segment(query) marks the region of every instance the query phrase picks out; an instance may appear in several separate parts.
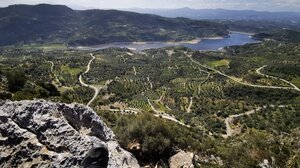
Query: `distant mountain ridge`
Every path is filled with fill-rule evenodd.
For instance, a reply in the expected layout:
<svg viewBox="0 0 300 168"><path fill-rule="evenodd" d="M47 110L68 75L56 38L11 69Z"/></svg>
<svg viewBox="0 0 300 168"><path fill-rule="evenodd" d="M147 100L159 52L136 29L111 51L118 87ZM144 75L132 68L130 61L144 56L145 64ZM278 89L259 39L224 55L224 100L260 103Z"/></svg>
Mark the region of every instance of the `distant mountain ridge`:
<svg viewBox="0 0 300 168"><path fill-rule="evenodd" d="M73 10L67 6L57 5L39 4L41 5L14 5L4 8L0 8L0 45L7 45L33 43L65 43L71 45L93 45L105 43L118 42L149 41L173 41L190 40L198 37L215 36L224 36L228 34L228 27L219 23L207 21L198 21L182 18L166 18L159 16L147 14L142 14L113 10Z"/></svg>
<svg viewBox="0 0 300 168"><path fill-rule="evenodd" d="M300 13L294 12L267 12L251 10L238 10L216 9L193 9L189 8L171 9L149 9L134 8L130 9L122 9L128 11L132 11L140 13L147 13L154 14L166 17L174 18L179 17L184 17L197 20L213 20L220 23L224 24L228 26L230 30L235 31L258 33L269 31L273 31L283 29L289 29L300 30Z"/></svg>
<svg viewBox="0 0 300 168"><path fill-rule="evenodd" d="M210 19L233 20L274 20L272 21L279 20L287 20L291 21L300 22L300 12L269 12L265 11L245 10L238 10L216 9L193 9L189 8L169 9L148 9L136 8L132 8L130 9L123 9L125 10L132 11L140 13L147 13L154 14L166 17L184 17L194 19L207 19L212 20Z"/></svg>

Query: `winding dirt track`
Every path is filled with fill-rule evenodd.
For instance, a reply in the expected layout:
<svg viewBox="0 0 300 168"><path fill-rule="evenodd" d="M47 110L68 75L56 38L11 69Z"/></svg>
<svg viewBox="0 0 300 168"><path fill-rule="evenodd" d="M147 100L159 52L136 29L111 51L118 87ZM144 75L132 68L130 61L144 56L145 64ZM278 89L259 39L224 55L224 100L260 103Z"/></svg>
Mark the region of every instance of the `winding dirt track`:
<svg viewBox="0 0 300 168"><path fill-rule="evenodd" d="M267 108L268 107L266 104L265 106L257 108L258 109L254 109L240 114L231 115L226 118L224 122L226 126L226 134L222 135L223 138L227 138L234 135L235 134L235 130L230 126L230 123L232 123L232 120L235 118L243 116L248 116L257 112L264 108ZM277 107L281 108L288 107L285 105L281 105L277 106ZM269 107L275 107L274 105L269 105Z"/></svg>
<svg viewBox="0 0 300 168"><path fill-rule="evenodd" d="M299 88L292 87L288 87L272 86L258 85L247 83L245 83L234 77L228 75L220 71L215 69L202 64L194 60L191 55L189 55L186 53L184 54L194 63L204 68L215 72L232 80L240 84L247 86L259 88L277 89L292 90L300 91Z"/></svg>
<svg viewBox="0 0 300 168"><path fill-rule="evenodd" d="M234 129L231 128L230 124L234 118L240 117L241 116L254 114L255 112L260 110L263 108L261 107L258 108L253 110L248 111L244 113L239 114L231 115L225 119L225 122L224 120L226 127L226 133L225 135L221 135L225 138L227 138L235 134L233 133L235 132ZM265 105L264 108L266 107Z"/></svg>
<svg viewBox="0 0 300 168"><path fill-rule="evenodd" d="M271 78L278 79L290 85L291 87L270 86L258 85L257 85L246 83L245 83L234 77L228 75L220 71L202 64L196 61L192 58L192 55L188 55L186 51L185 54L193 63L194 63L202 67L203 68L213 71L234 81L240 84L252 87L262 88L275 89L293 90L300 91L300 89L292 83L288 81L287 80L272 76L261 73L260 71L268 65L265 65L261 67L256 70L256 73L263 76ZM225 119L226 130L226 134L222 135L225 138L227 138L235 134L235 130L231 128L230 124L234 118L239 117L245 115L250 115L254 113L255 113L263 108L265 108L268 106L262 106L264 107L260 107L254 110L251 110L244 113L233 115L231 115ZM281 107L280 108L286 107L287 106L281 105L277 107ZM274 105L270 105L270 107L274 107Z"/></svg>
<svg viewBox="0 0 300 168"><path fill-rule="evenodd" d="M147 77L147 81L148 81L150 85L150 89L153 89L153 84L150 80L149 74Z"/></svg>
<svg viewBox="0 0 300 168"><path fill-rule="evenodd" d="M55 81L58 87L61 87L62 85L58 78L54 72L54 62L50 61L45 61L51 64L51 66L50 71L53 76L55 79Z"/></svg>
<svg viewBox="0 0 300 168"><path fill-rule="evenodd" d="M148 103L153 111L155 112L154 116L157 117L172 121L177 123L181 125L189 128L191 127L190 125L186 125L186 124L176 119L175 117L168 114L163 111L159 111L155 109L155 108L152 104L148 98Z"/></svg>
<svg viewBox="0 0 300 168"><path fill-rule="evenodd" d="M191 112L191 108L193 103L193 97L190 97L190 101L189 105L187 109L187 113L190 113Z"/></svg>
<svg viewBox="0 0 300 168"><path fill-rule="evenodd" d="M94 90L94 94L92 98L87 104L88 107L94 100L95 100L99 93L99 91L109 84L112 81L110 80L106 81L105 85L101 86L102 87L98 87L91 85L89 85L84 82L82 78L83 75L88 73L90 70L90 66L93 61L96 58L92 55L94 54L90 54L90 55L92 58L89 62L88 64L85 72L79 76L79 80L80 84L84 86L84 87L88 87Z"/></svg>
<svg viewBox="0 0 300 168"><path fill-rule="evenodd" d="M135 66L133 66L134 75L135 75L136 77L137 73Z"/></svg>
<svg viewBox="0 0 300 168"><path fill-rule="evenodd" d="M265 77L270 78L277 79L282 81L288 84L294 88L295 90L300 91L300 90L297 86L290 82L284 79L277 77L265 74L264 74L260 71L262 70L266 67L268 66L266 65L265 65L261 67L256 70L256 73Z"/></svg>

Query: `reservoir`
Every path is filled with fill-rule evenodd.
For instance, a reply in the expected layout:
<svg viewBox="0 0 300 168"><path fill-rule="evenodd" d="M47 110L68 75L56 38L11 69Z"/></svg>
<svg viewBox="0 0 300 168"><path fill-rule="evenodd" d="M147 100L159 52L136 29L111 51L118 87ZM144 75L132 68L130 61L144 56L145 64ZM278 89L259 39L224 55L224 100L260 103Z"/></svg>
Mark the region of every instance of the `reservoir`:
<svg viewBox="0 0 300 168"><path fill-rule="evenodd" d="M176 43L170 42L149 42L127 43L123 43L125 42L119 43L103 44L99 45L80 47L75 47L76 49L87 50L95 50L109 48L128 48L133 50L140 51L147 49L157 48L161 48L171 46L184 46L194 50L218 50L221 48L228 46L239 45L243 45L249 43L254 43L259 42L256 40L251 38L249 34L237 32L233 32L228 36L230 37L220 38L214 38L208 39L210 38L200 40L192 43L190 42L180 42Z"/></svg>
<svg viewBox="0 0 300 168"><path fill-rule="evenodd" d="M231 33L229 36L229 37L221 39L204 39L200 42L196 44L183 44L183 46L196 50L217 50L224 47L228 46L239 45L243 45L249 43L254 43L258 42L258 41L252 38L251 38L249 34L241 33Z"/></svg>

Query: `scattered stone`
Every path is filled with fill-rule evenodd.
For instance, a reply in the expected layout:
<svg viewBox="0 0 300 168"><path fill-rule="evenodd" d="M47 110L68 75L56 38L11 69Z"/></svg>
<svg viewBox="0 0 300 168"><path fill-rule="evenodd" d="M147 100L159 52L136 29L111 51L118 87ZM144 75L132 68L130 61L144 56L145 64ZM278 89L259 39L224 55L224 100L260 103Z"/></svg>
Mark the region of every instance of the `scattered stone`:
<svg viewBox="0 0 300 168"><path fill-rule="evenodd" d="M137 142L132 142L134 143L130 143L128 146L129 151L140 151L141 149L141 144Z"/></svg>
<svg viewBox="0 0 300 168"><path fill-rule="evenodd" d="M259 164L259 167L264 168L274 168L272 166L267 159L264 159L262 163Z"/></svg>
<svg viewBox="0 0 300 168"><path fill-rule="evenodd" d="M219 157L218 156L216 157L213 155L207 156L209 155L195 154L194 157L194 161L199 164L201 165L203 163L207 164L207 163L216 165L223 166L224 164L223 160Z"/></svg>

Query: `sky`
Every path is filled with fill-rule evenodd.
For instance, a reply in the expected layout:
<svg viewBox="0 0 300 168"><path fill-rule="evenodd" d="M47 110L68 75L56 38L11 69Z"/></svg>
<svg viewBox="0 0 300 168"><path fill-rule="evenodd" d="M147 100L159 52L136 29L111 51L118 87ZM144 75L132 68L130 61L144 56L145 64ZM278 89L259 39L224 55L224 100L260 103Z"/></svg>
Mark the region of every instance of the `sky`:
<svg viewBox="0 0 300 168"><path fill-rule="evenodd" d="M212 9L219 8L241 10L248 9L252 10L267 11L289 11L300 12L300 0L0 0L0 6L3 7L14 4L37 4L41 3L58 4L63 4L75 9L112 9L135 8L179 8L188 7L198 9Z"/></svg>

